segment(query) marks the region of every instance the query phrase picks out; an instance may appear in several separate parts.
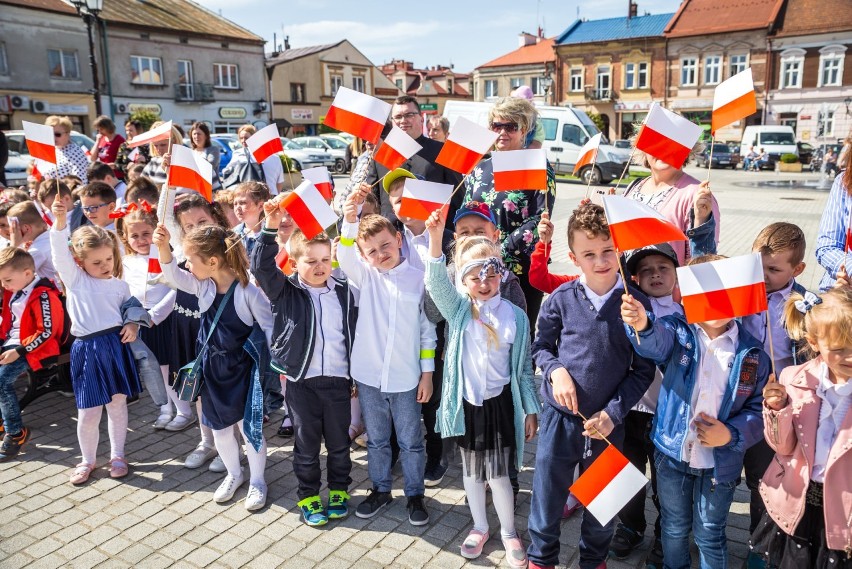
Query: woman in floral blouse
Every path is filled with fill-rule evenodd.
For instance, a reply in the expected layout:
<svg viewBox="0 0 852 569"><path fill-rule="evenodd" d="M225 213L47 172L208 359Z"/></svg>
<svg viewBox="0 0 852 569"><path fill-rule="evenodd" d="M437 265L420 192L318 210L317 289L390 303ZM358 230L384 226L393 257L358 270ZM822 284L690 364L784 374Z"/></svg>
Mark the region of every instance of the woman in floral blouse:
<svg viewBox="0 0 852 569"><path fill-rule="evenodd" d="M88 182L87 171L89 164L89 159L86 155L85 150L72 141L71 136L73 125L69 117L52 115L46 118L45 125L53 127L56 147L56 165L50 165L42 162L39 166L45 179L62 178L69 175L78 176L84 185Z"/></svg>
<svg viewBox="0 0 852 569"><path fill-rule="evenodd" d="M536 321L543 295L541 291L530 285L528 275L531 255L538 240L537 226L544 211L552 211L555 198L555 176L551 166L547 165L547 191L517 189L512 191L495 191L492 161L488 158L479 163L465 180L465 202L477 201L486 203L494 214L501 234L503 259L507 267L517 275L527 302L527 313L533 328ZM489 111L489 128L499 134L495 146L495 151L523 150L527 133L535 128L537 116L534 106L528 100L517 98L502 98Z"/></svg>

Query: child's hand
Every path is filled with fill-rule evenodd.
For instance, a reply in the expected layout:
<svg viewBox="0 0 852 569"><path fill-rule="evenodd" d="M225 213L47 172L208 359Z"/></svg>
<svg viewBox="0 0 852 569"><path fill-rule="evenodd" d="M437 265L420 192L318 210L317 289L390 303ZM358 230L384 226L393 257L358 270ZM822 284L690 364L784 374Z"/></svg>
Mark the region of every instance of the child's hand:
<svg viewBox="0 0 852 569"><path fill-rule="evenodd" d="M121 342L124 343L129 343L135 341L137 337L139 325L135 323L128 323L122 327L120 332Z"/></svg>
<svg viewBox="0 0 852 569"><path fill-rule="evenodd" d="M614 424L608 414L604 411L601 411L591 416L588 420L584 422L584 429L583 436L602 440L610 434L614 429Z"/></svg>
<svg viewBox="0 0 852 569"><path fill-rule="evenodd" d="M433 389L432 382L432 376L433 372L421 372L421 376L417 390L417 402L423 404L427 403L431 398Z"/></svg>
<svg viewBox="0 0 852 569"><path fill-rule="evenodd" d="M25 241L22 232L21 223L17 217L8 217L8 222L10 230L10 237L9 242L12 247L18 247L24 245Z"/></svg>
<svg viewBox="0 0 852 569"><path fill-rule="evenodd" d="M525 416L525 440L530 441L536 434L538 426L537 415L534 414Z"/></svg>
<svg viewBox="0 0 852 569"><path fill-rule="evenodd" d="M844 263L842 264L839 269L836 276L836 280L833 286L835 288L849 287L852 282L849 277L846 271Z"/></svg>
<svg viewBox="0 0 852 569"><path fill-rule="evenodd" d="M333 238L331 245L331 258L333 262L338 260L337 259L337 250L339 245L340 239L339 235L338 237Z"/></svg>
<svg viewBox="0 0 852 569"><path fill-rule="evenodd" d="M51 210L55 218L54 225L57 230L63 230L66 225L67 209L60 199L58 197L52 202Z"/></svg>
<svg viewBox="0 0 852 569"><path fill-rule="evenodd" d="M445 209L441 208L432 212L426 221L425 224L429 237L429 253L432 258L440 258L443 253L442 247L443 235L445 224L444 215L445 217Z"/></svg>
<svg viewBox="0 0 852 569"><path fill-rule="evenodd" d="M770 380L763 389L764 404L770 409L775 411L779 411L785 407L788 402L788 398L785 387L781 384L774 380L774 378L770 378Z"/></svg>
<svg viewBox="0 0 852 569"><path fill-rule="evenodd" d="M352 191L344 203L343 210L344 220L348 223L353 223L357 222L358 211L358 207L364 200L364 198L369 190L369 186L363 184ZM363 190L365 185L367 190Z"/></svg>
<svg viewBox="0 0 852 569"><path fill-rule="evenodd" d="M623 293L622 298L621 316L624 322L638 331L642 331L646 329L649 323L646 310L642 304L630 295Z"/></svg>
<svg viewBox="0 0 852 569"><path fill-rule="evenodd" d="M15 349L11 349L4 352L0 356L0 365L7 365L16 361L21 357Z"/></svg>
<svg viewBox="0 0 852 569"><path fill-rule="evenodd" d="M537 227L540 241L545 245L550 243L553 237L554 227L550 220L550 216L548 212L543 212L539 223Z"/></svg>
<svg viewBox="0 0 852 569"><path fill-rule="evenodd" d="M162 157L162 167L163 171L168 169L170 164L171 154L169 153L165 153Z"/></svg>
<svg viewBox="0 0 852 569"><path fill-rule="evenodd" d="M694 195L693 202L693 207L696 227L702 225L707 222L712 212L712 194L709 188L709 181L705 181L700 184L698 192Z"/></svg>
<svg viewBox="0 0 852 569"><path fill-rule="evenodd" d="M158 224L154 232L152 239L157 248L159 255L159 261L166 264L172 263L172 255L170 247L170 233L164 224Z"/></svg>
<svg viewBox="0 0 852 569"><path fill-rule="evenodd" d="M557 403L565 407L571 412L575 412L578 408L576 389L573 379L563 366L551 372L550 378L552 386L553 396Z"/></svg>
<svg viewBox="0 0 852 569"><path fill-rule="evenodd" d="M275 200L270 200L263 203L263 208L265 215L265 228L268 229L277 231L283 215L279 206L279 202Z"/></svg>
<svg viewBox="0 0 852 569"><path fill-rule="evenodd" d="M704 447L719 447L728 444L732 438L731 433L727 426L722 422L710 416L705 413L701 412L698 419L695 422L699 440Z"/></svg>

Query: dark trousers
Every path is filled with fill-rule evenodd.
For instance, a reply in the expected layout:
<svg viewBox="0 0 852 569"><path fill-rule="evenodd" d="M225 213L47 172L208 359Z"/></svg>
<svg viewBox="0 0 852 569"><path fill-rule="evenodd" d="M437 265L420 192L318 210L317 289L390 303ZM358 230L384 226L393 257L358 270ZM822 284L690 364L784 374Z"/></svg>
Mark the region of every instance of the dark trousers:
<svg viewBox="0 0 852 569"><path fill-rule="evenodd" d="M579 417L562 413L545 402L539 418L538 446L528 527L530 542L528 556L530 561L542 566L554 566L559 564L561 517L569 492L569 488L574 482L574 469L579 463L582 474L600 455L608 445L605 441L583 437L583 422ZM595 569L606 559L615 524L614 518L604 527L585 509L581 524L581 535L579 544L581 569ZM619 450L623 446L624 428L619 426L608 437Z"/></svg>
<svg viewBox="0 0 852 569"><path fill-rule="evenodd" d="M327 485L329 489L347 491L352 481L351 476L350 441L348 431L351 418L350 409L350 381L346 378L318 376L288 383L285 395L294 430L293 470L298 481L298 496L299 500L318 495L321 487L320 451L321 443L324 438L327 453Z"/></svg>
<svg viewBox="0 0 852 569"><path fill-rule="evenodd" d="M638 469L644 473L646 469L646 465L650 463L652 499L658 514L654 530L655 538L659 539L661 535L659 500L657 494L657 487L656 470L654 460L654 446L651 440L651 434L653 414L649 413L630 410L626 416L624 423L625 434L623 455ZM620 522L629 529L640 535L644 534L646 527L645 512L646 486L631 499L619 513Z"/></svg>
<svg viewBox="0 0 852 569"><path fill-rule="evenodd" d="M744 466L746 478L746 484L750 492L750 523L749 532L753 533L765 511L765 506L759 491L759 483L776 454L762 437L756 444L746 450L744 457Z"/></svg>

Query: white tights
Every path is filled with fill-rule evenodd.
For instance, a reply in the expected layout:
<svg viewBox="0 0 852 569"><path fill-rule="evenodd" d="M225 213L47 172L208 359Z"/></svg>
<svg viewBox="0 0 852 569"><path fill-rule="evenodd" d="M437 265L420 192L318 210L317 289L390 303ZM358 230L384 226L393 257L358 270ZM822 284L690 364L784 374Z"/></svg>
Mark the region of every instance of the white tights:
<svg viewBox="0 0 852 569"><path fill-rule="evenodd" d="M514 518L514 503L513 490L508 476L498 477L487 480L492 492L492 501L497 512L501 527L501 536L505 538L516 537ZM463 483L474 524L474 529L488 533L489 527L486 511L486 495L485 482L477 482L473 476L462 476Z"/></svg>
<svg viewBox="0 0 852 569"><path fill-rule="evenodd" d="M239 448L240 444L234 435L233 426L218 430L212 430L215 446L230 476L237 477L240 471ZM243 437L245 444L250 473L250 483L254 485L265 485L265 470L267 446L264 437L260 450L256 451L246 438L243 429L243 421L238 421L237 425Z"/></svg>
<svg viewBox="0 0 852 569"><path fill-rule="evenodd" d="M103 406L82 409L78 409L78 419L77 432L80 445L83 463L94 466L96 462L100 421L102 416ZM112 397L112 401L106 405L108 420L108 431L111 448L111 458L124 457L124 449L128 425L128 411L126 403L126 396L122 394L117 394Z"/></svg>
<svg viewBox="0 0 852 569"><path fill-rule="evenodd" d="M214 448L215 444L214 441L213 430L202 422L202 404L200 396L196 402L196 409L199 427L201 432L201 445L207 448Z"/></svg>
<svg viewBox="0 0 852 569"><path fill-rule="evenodd" d="M172 386L169 385L169 377L170 373L168 365L161 365L160 367L169 401L169 402L160 407L160 415L173 415L172 408L176 408L178 415L185 417L191 417L192 413L191 406L189 402L181 400Z"/></svg>

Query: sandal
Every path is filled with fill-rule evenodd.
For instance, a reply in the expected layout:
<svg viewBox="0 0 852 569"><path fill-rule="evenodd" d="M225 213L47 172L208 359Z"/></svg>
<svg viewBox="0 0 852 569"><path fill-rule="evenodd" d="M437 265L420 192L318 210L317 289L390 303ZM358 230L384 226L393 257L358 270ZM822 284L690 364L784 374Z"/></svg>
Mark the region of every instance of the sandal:
<svg viewBox="0 0 852 569"><path fill-rule="evenodd" d="M81 463L76 466L70 477L70 482L74 485L81 485L88 481L91 474L95 467L94 465L90 465L86 463Z"/></svg>
<svg viewBox="0 0 852 569"><path fill-rule="evenodd" d="M475 529L472 529L461 545L460 550L460 554L467 559L476 559L481 555L483 548L490 536L487 532L483 532Z"/></svg>
<svg viewBox="0 0 852 569"><path fill-rule="evenodd" d="M109 470L111 478L116 479L125 477L128 473L129 469L129 465L124 457L115 457L109 460L110 469Z"/></svg>

